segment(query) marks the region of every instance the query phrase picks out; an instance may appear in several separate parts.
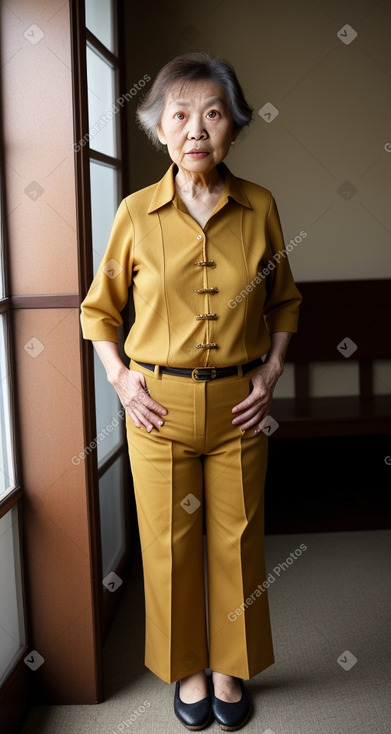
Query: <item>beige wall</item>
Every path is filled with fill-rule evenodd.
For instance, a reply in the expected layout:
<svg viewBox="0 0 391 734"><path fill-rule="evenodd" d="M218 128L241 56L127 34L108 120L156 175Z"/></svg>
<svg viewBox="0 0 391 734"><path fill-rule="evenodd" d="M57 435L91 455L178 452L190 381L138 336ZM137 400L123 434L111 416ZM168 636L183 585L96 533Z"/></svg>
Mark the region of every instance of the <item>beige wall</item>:
<svg viewBox="0 0 391 734"><path fill-rule="evenodd" d="M236 175L252 180L273 191L280 211L286 244L303 230L308 234L289 256L295 279L301 281L391 277L391 101L390 88L391 68L390 39L391 3L386 0L325 0L321 2L282 0L273 3L260 0L199 0L196 5L175 0L168 3L152 0L147 3L127 3L128 88L148 73L153 79L158 69L172 57L188 51L206 51L231 61L247 96L255 111L253 123L225 161ZM135 190L154 182L164 173L170 161L164 154L156 152L135 125L134 114L139 98L136 94L128 103L130 189ZM280 111L272 122L266 123L257 112L269 101ZM336 35L347 23L358 33L350 44L343 43Z"/></svg>

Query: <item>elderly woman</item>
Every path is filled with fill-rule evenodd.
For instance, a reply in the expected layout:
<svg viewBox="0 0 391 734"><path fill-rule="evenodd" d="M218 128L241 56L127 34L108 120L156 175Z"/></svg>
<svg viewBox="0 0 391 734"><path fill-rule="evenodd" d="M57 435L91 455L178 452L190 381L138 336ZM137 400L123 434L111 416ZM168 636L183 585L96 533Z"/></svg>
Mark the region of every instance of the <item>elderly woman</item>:
<svg viewBox="0 0 391 734"><path fill-rule="evenodd" d="M224 731L236 731L248 721L251 706L243 682L274 663L263 547L264 517L264 487L268 436L262 429L268 417L275 386L283 371L284 358L291 334L296 331L301 297L291 276L274 197L262 186L236 177L223 162L241 129L251 122L252 113L231 65L200 52L174 58L160 70L137 112L142 127L158 147L165 146L172 163L161 180L124 198L118 209L102 264L82 305L83 338L91 339L126 412L128 445L134 485L143 562L146 611L145 665L163 681L175 684L174 711L186 728L201 731L214 717ZM118 354L117 333L131 285L136 317L124 344L130 365L124 365ZM204 565L203 528L207 533Z"/></svg>

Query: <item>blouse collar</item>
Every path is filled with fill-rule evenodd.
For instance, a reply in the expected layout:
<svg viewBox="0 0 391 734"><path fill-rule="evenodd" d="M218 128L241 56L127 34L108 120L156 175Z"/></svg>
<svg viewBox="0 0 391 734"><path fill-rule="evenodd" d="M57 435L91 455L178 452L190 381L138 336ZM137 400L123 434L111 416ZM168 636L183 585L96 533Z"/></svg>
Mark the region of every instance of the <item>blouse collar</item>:
<svg viewBox="0 0 391 734"><path fill-rule="evenodd" d="M177 165L173 162L163 177L157 184L152 200L148 209L148 213L153 212L170 202L174 199L176 192L175 183L174 181L177 170ZM233 198L237 203L251 209L252 207L241 186L240 179L233 175L224 162L220 162L217 166L217 169L225 181L221 199L221 204L227 203L229 198Z"/></svg>

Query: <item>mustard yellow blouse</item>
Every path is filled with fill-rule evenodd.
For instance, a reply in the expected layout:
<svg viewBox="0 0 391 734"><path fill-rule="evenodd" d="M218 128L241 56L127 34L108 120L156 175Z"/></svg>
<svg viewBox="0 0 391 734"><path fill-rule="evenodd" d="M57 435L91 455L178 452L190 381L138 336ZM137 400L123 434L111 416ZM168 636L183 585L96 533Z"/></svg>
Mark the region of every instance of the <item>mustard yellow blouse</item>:
<svg viewBox="0 0 391 734"><path fill-rule="evenodd" d="M122 323L121 312L127 302L131 285L136 317L124 344L126 354L137 361L175 367L229 366L243 364L267 353L270 346L270 333L278 331L296 332L301 296L294 283L283 239L278 212L272 194L260 185L235 177L223 162L217 167L224 180L224 188L219 201L203 229L192 217L176 193L174 181L177 168L174 162L160 181L124 198L118 208L105 254L98 271L81 306L81 322L84 339L117 341L117 329Z"/></svg>

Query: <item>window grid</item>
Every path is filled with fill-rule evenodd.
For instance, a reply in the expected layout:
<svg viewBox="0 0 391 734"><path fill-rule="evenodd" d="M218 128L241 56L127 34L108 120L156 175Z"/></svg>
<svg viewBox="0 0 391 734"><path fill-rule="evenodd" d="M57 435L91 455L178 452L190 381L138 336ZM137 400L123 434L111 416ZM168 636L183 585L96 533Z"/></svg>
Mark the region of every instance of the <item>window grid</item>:
<svg viewBox="0 0 391 734"><path fill-rule="evenodd" d="M113 114L114 124L113 128L114 140L114 147L115 155L110 155L101 151L97 150L93 147L93 137L87 148L89 161L90 165L96 163L103 165L115 172L114 181L116 192L117 206L119 203L119 194L121 190L120 181L122 165L121 158L121 147L120 124L119 113L120 115L120 107ZM106 64L109 69L113 71L114 76L113 87L113 104L118 108L117 102L120 95L119 82L119 58L117 54L112 51L86 26L86 59L88 49L97 55L102 62ZM109 471L113 463L113 458L125 453L124 446L115 446L109 454L101 456L98 462L99 481ZM94 124L97 121L89 120L89 126ZM115 38L116 36L116 27L112 31ZM92 200L91 202L91 216L93 211ZM88 84L88 95L91 91ZM114 19L116 16L115 11L113 13ZM121 407L118 399L118 408ZM94 354L94 360L96 365L96 359ZM88 63L87 65L87 75L88 73ZM92 245L94 248L94 241Z"/></svg>
<svg viewBox="0 0 391 734"><path fill-rule="evenodd" d="M0 217L1 221L0 242L0 516L1 532L0 575L3 592L2 602L0 606L1 615L0 624L1 630L0 683L1 687L13 672L26 648L26 622L24 589L23 585L24 579L21 546L22 525L21 520L21 510L22 490L18 478L19 456L15 430L16 422L15 382L12 325L12 307L9 284L7 216L4 167L4 151L3 132L0 128Z"/></svg>
<svg viewBox="0 0 391 734"><path fill-rule="evenodd" d="M12 428L11 401L9 381L9 373L10 368L9 361L6 356L8 353L8 315L3 313L0 317L0 433L0 500L2 501L9 496L15 488L15 452Z"/></svg>
<svg viewBox="0 0 391 734"><path fill-rule="evenodd" d="M13 356L11 326L11 301L9 289L7 246L8 241L7 237L6 218L3 214L6 210L6 201L4 183L4 153L1 157L2 163L0 171L0 203L1 225L0 258L0 398L0 519L21 499L21 488L18 482L17 471L17 449L15 437L15 417Z"/></svg>

